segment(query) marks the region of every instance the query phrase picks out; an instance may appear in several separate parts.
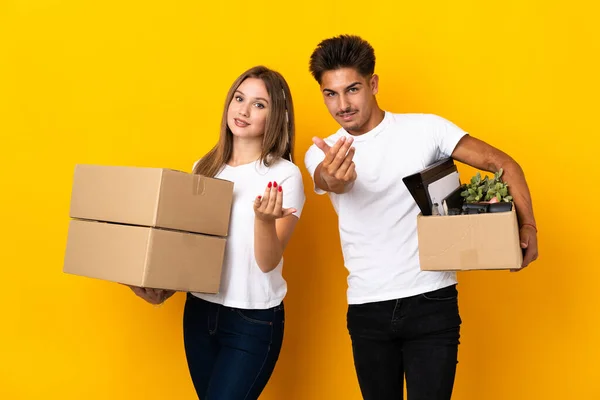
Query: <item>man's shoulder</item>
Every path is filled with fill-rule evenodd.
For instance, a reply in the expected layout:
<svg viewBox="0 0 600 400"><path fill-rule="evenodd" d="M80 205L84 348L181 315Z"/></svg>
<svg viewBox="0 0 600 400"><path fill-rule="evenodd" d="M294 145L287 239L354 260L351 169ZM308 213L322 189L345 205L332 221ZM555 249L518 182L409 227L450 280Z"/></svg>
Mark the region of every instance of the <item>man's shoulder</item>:
<svg viewBox="0 0 600 400"><path fill-rule="evenodd" d="M388 112L390 119L391 124L404 125L435 125L441 122L445 121L445 119L438 115L430 113L394 113Z"/></svg>

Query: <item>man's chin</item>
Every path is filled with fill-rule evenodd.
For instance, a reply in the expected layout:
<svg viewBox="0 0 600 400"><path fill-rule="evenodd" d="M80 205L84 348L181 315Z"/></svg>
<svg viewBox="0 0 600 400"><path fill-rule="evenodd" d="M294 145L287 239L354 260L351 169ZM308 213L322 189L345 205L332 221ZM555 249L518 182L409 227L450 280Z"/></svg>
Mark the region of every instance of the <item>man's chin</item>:
<svg viewBox="0 0 600 400"><path fill-rule="evenodd" d="M357 123L353 121L351 122L347 122L343 124L342 125L342 126L346 131L351 132L357 131L360 130L360 125Z"/></svg>

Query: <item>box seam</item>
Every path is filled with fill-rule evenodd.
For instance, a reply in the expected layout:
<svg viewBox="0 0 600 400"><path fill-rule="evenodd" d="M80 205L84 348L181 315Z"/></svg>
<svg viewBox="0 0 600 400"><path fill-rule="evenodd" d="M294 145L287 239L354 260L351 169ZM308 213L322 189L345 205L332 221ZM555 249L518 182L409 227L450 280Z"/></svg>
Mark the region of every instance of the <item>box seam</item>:
<svg viewBox="0 0 600 400"><path fill-rule="evenodd" d="M142 274L142 282L144 287L147 287L146 281L151 260L151 252L153 247L154 233L154 229L149 227L149 233L147 237L146 246L145 256L144 261L144 268Z"/></svg>
<svg viewBox="0 0 600 400"><path fill-rule="evenodd" d="M159 216L161 208L160 209L161 206L162 192L164 188L163 182L165 174L165 170L161 170L160 180L159 181L158 185L157 197L155 205L155 210L153 220L153 227L157 227L159 222Z"/></svg>

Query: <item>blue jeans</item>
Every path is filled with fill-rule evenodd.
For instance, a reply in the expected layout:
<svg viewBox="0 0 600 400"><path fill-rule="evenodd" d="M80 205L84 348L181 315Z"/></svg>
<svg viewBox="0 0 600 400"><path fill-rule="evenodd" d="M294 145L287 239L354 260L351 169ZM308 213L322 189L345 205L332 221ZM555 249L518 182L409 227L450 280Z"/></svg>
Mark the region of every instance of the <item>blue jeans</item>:
<svg viewBox="0 0 600 400"><path fill-rule="evenodd" d="M401 400L403 396L403 382L406 377L408 400L451 400L456 370L461 321L458 308L458 294L455 284L438 290L406 298L349 306L347 318L348 329L351 337L355 367L360 387L364 400Z"/></svg>
<svg viewBox="0 0 600 400"><path fill-rule="evenodd" d="M284 310L283 303L270 309L250 310L228 307L208 302L188 294L184 312L184 342L187 361L192 380L199 399L204 400L256 400L266 385L274 369L282 345L284 329Z"/></svg>

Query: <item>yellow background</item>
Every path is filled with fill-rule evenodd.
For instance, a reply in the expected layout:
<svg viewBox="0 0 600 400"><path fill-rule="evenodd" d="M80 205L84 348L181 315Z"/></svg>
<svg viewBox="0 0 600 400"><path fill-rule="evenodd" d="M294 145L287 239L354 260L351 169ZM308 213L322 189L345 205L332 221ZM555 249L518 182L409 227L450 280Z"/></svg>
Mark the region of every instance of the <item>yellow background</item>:
<svg viewBox="0 0 600 400"><path fill-rule="evenodd" d="M183 353L181 321L184 296L179 294L159 309L146 304L125 288L110 283L64 275L61 270L67 230L71 177L76 162L166 167L186 170L216 142L224 96L232 81L246 68L262 63L282 72L290 83L296 105L298 133L296 158L300 163L313 135L327 136L338 129L324 107L318 89L307 70L309 54L321 39L341 33L360 34L375 46L381 85L379 101L383 108L396 112L432 112L446 117L474 135L508 152L522 164L531 187L540 231L540 260L524 272L473 272L460 274L460 306L464 322L454 400L599 399L600 319L598 308L598 212L598 140L599 47L598 12L582 1L506 1L368 2L352 1L254 2L150 1L0 0L0 126L2 157L0 200L1 245L0 399L193 399L194 395ZM342 265L335 216L327 198L315 196L303 166L307 196L305 212L287 252L284 273L289 282L286 335L280 361L262 399L360 399L345 322L346 272ZM474 170L461 166L464 181Z"/></svg>

